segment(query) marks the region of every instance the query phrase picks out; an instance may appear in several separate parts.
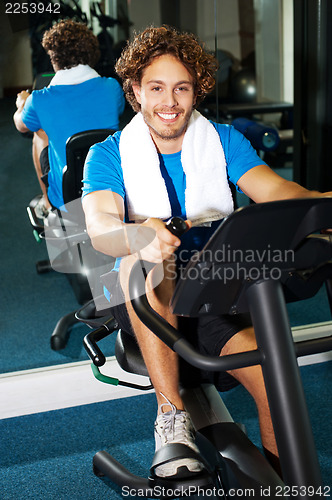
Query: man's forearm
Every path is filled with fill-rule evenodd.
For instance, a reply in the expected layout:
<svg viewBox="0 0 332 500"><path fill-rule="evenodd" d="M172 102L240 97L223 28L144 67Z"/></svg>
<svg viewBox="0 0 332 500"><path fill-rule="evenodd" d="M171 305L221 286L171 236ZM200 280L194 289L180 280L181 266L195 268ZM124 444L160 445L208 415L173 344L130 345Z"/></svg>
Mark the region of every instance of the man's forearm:
<svg viewBox="0 0 332 500"><path fill-rule="evenodd" d="M116 258L136 254L141 258L146 258L151 261L162 261L160 242L156 244L156 232L158 225L164 229L166 225L157 219L147 219L143 224L124 223L118 218L110 214L103 213L99 213L88 219L87 224L87 230L92 242L93 247L98 251ZM174 239L173 235L167 231L167 236ZM172 245L171 241L168 246Z"/></svg>
<svg viewBox="0 0 332 500"><path fill-rule="evenodd" d="M29 130L26 126L22 120L21 116L22 114L22 110L19 109L18 108L13 117L14 123L18 131L24 133L29 132Z"/></svg>
<svg viewBox="0 0 332 500"><path fill-rule="evenodd" d="M290 182L285 185L285 189L280 191L283 198L287 199L298 198L312 198L319 197L332 196L332 192L321 192L314 190L309 190L294 182Z"/></svg>
<svg viewBox="0 0 332 500"><path fill-rule="evenodd" d="M109 214L105 214L99 213L87 222L87 230L92 242L93 247L98 251L113 257L122 257L130 254L130 252L126 228L127 224L124 223L118 218Z"/></svg>
<svg viewBox="0 0 332 500"><path fill-rule="evenodd" d="M17 110L14 115L13 118L16 127L19 132L25 133L31 131L26 126L23 121L22 118L22 112L26 102L31 92L23 90L17 95L16 104Z"/></svg>

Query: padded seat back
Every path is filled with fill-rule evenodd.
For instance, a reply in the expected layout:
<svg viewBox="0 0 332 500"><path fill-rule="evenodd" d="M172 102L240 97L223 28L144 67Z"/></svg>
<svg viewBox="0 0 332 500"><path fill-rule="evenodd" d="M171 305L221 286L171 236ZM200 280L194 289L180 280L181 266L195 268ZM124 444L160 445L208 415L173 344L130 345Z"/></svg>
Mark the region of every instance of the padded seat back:
<svg viewBox="0 0 332 500"><path fill-rule="evenodd" d="M97 252L92 246L85 229L85 220L81 200L84 163L90 147L96 143L103 141L115 131L111 129L95 129L80 132L75 134L68 139L66 145L66 155L67 165L64 170L62 183L65 206L65 210L57 210L52 221L45 229L45 237L52 268L59 272L66 273L74 290L77 300L81 305L92 298L96 299L100 297L103 291L100 281L100 275L108 271L113 266L114 258ZM98 302L97 308L103 308Z"/></svg>
<svg viewBox="0 0 332 500"><path fill-rule="evenodd" d="M67 163L63 175L63 196L65 204L81 197L82 191L82 182L84 163L90 147L96 143L104 141L107 137L115 132L113 129L95 129L80 132L75 134L68 139L66 145L66 159Z"/></svg>

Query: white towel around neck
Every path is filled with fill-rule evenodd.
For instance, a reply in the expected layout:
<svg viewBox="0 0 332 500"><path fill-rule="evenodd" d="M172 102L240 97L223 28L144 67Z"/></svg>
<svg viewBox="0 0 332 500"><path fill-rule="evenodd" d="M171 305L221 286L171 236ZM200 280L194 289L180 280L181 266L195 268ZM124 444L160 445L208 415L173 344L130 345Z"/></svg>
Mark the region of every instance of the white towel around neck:
<svg viewBox="0 0 332 500"><path fill-rule="evenodd" d="M231 191L228 183L225 156L219 136L214 126L198 112L194 110L190 119L183 141L181 155L181 160L186 179L185 203L187 218L191 220L195 226L220 219L230 214L234 208ZM149 129L144 120L142 114L138 113L122 131L119 146L127 200L129 219L136 222L141 222L150 217L165 219L171 217L171 208L166 186L160 170L160 165L158 153L151 137Z"/></svg>
<svg viewBox="0 0 332 500"><path fill-rule="evenodd" d="M88 65L80 64L71 68L67 69L58 70L55 74L50 83L49 86L62 85L76 85L84 82L94 78L100 77L100 75L92 68Z"/></svg>

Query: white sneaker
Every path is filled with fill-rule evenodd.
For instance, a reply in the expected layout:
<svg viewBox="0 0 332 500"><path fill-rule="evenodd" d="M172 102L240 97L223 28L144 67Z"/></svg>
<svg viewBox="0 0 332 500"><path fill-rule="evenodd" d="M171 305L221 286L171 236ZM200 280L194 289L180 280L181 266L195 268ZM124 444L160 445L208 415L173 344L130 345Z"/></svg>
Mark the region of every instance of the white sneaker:
<svg viewBox="0 0 332 500"><path fill-rule="evenodd" d="M158 415L155 424L155 435L156 451L158 450L163 446L170 443L179 443L187 445L196 452L200 453L194 441L194 429L189 414L184 411L177 410L173 404L168 401L160 406L161 412L163 406L167 405L171 406L172 410ZM192 473L197 473L203 470L203 466L199 461L192 458L181 458L156 467L155 474L159 477L167 477L175 475L179 467L187 467L188 471Z"/></svg>

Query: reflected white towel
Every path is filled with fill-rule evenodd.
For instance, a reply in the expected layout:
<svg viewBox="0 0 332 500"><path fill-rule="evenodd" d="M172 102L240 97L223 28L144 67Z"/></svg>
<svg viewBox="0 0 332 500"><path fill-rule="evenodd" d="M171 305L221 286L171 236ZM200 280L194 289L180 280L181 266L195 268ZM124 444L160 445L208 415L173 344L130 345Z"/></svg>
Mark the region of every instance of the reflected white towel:
<svg viewBox="0 0 332 500"><path fill-rule="evenodd" d="M225 156L218 133L210 122L195 110L191 116L183 142L181 156L182 165L186 176L186 185L185 200L187 217L196 225L220 219L225 216L230 214L234 209L231 191L228 183ZM158 154L142 114L138 113L122 131L119 146L128 206L129 219L140 223L148 217L154 217L165 219L171 217L171 208L165 183L160 171Z"/></svg>
<svg viewBox="0 0 332 500"><path fill-rule="evenodd" d="M49 86L62 85L74 85L79 84L94 78L101 77L94 69L87 65L78 64L78 65L68 69L58 70L55 75L50 82Z"/></svg>

